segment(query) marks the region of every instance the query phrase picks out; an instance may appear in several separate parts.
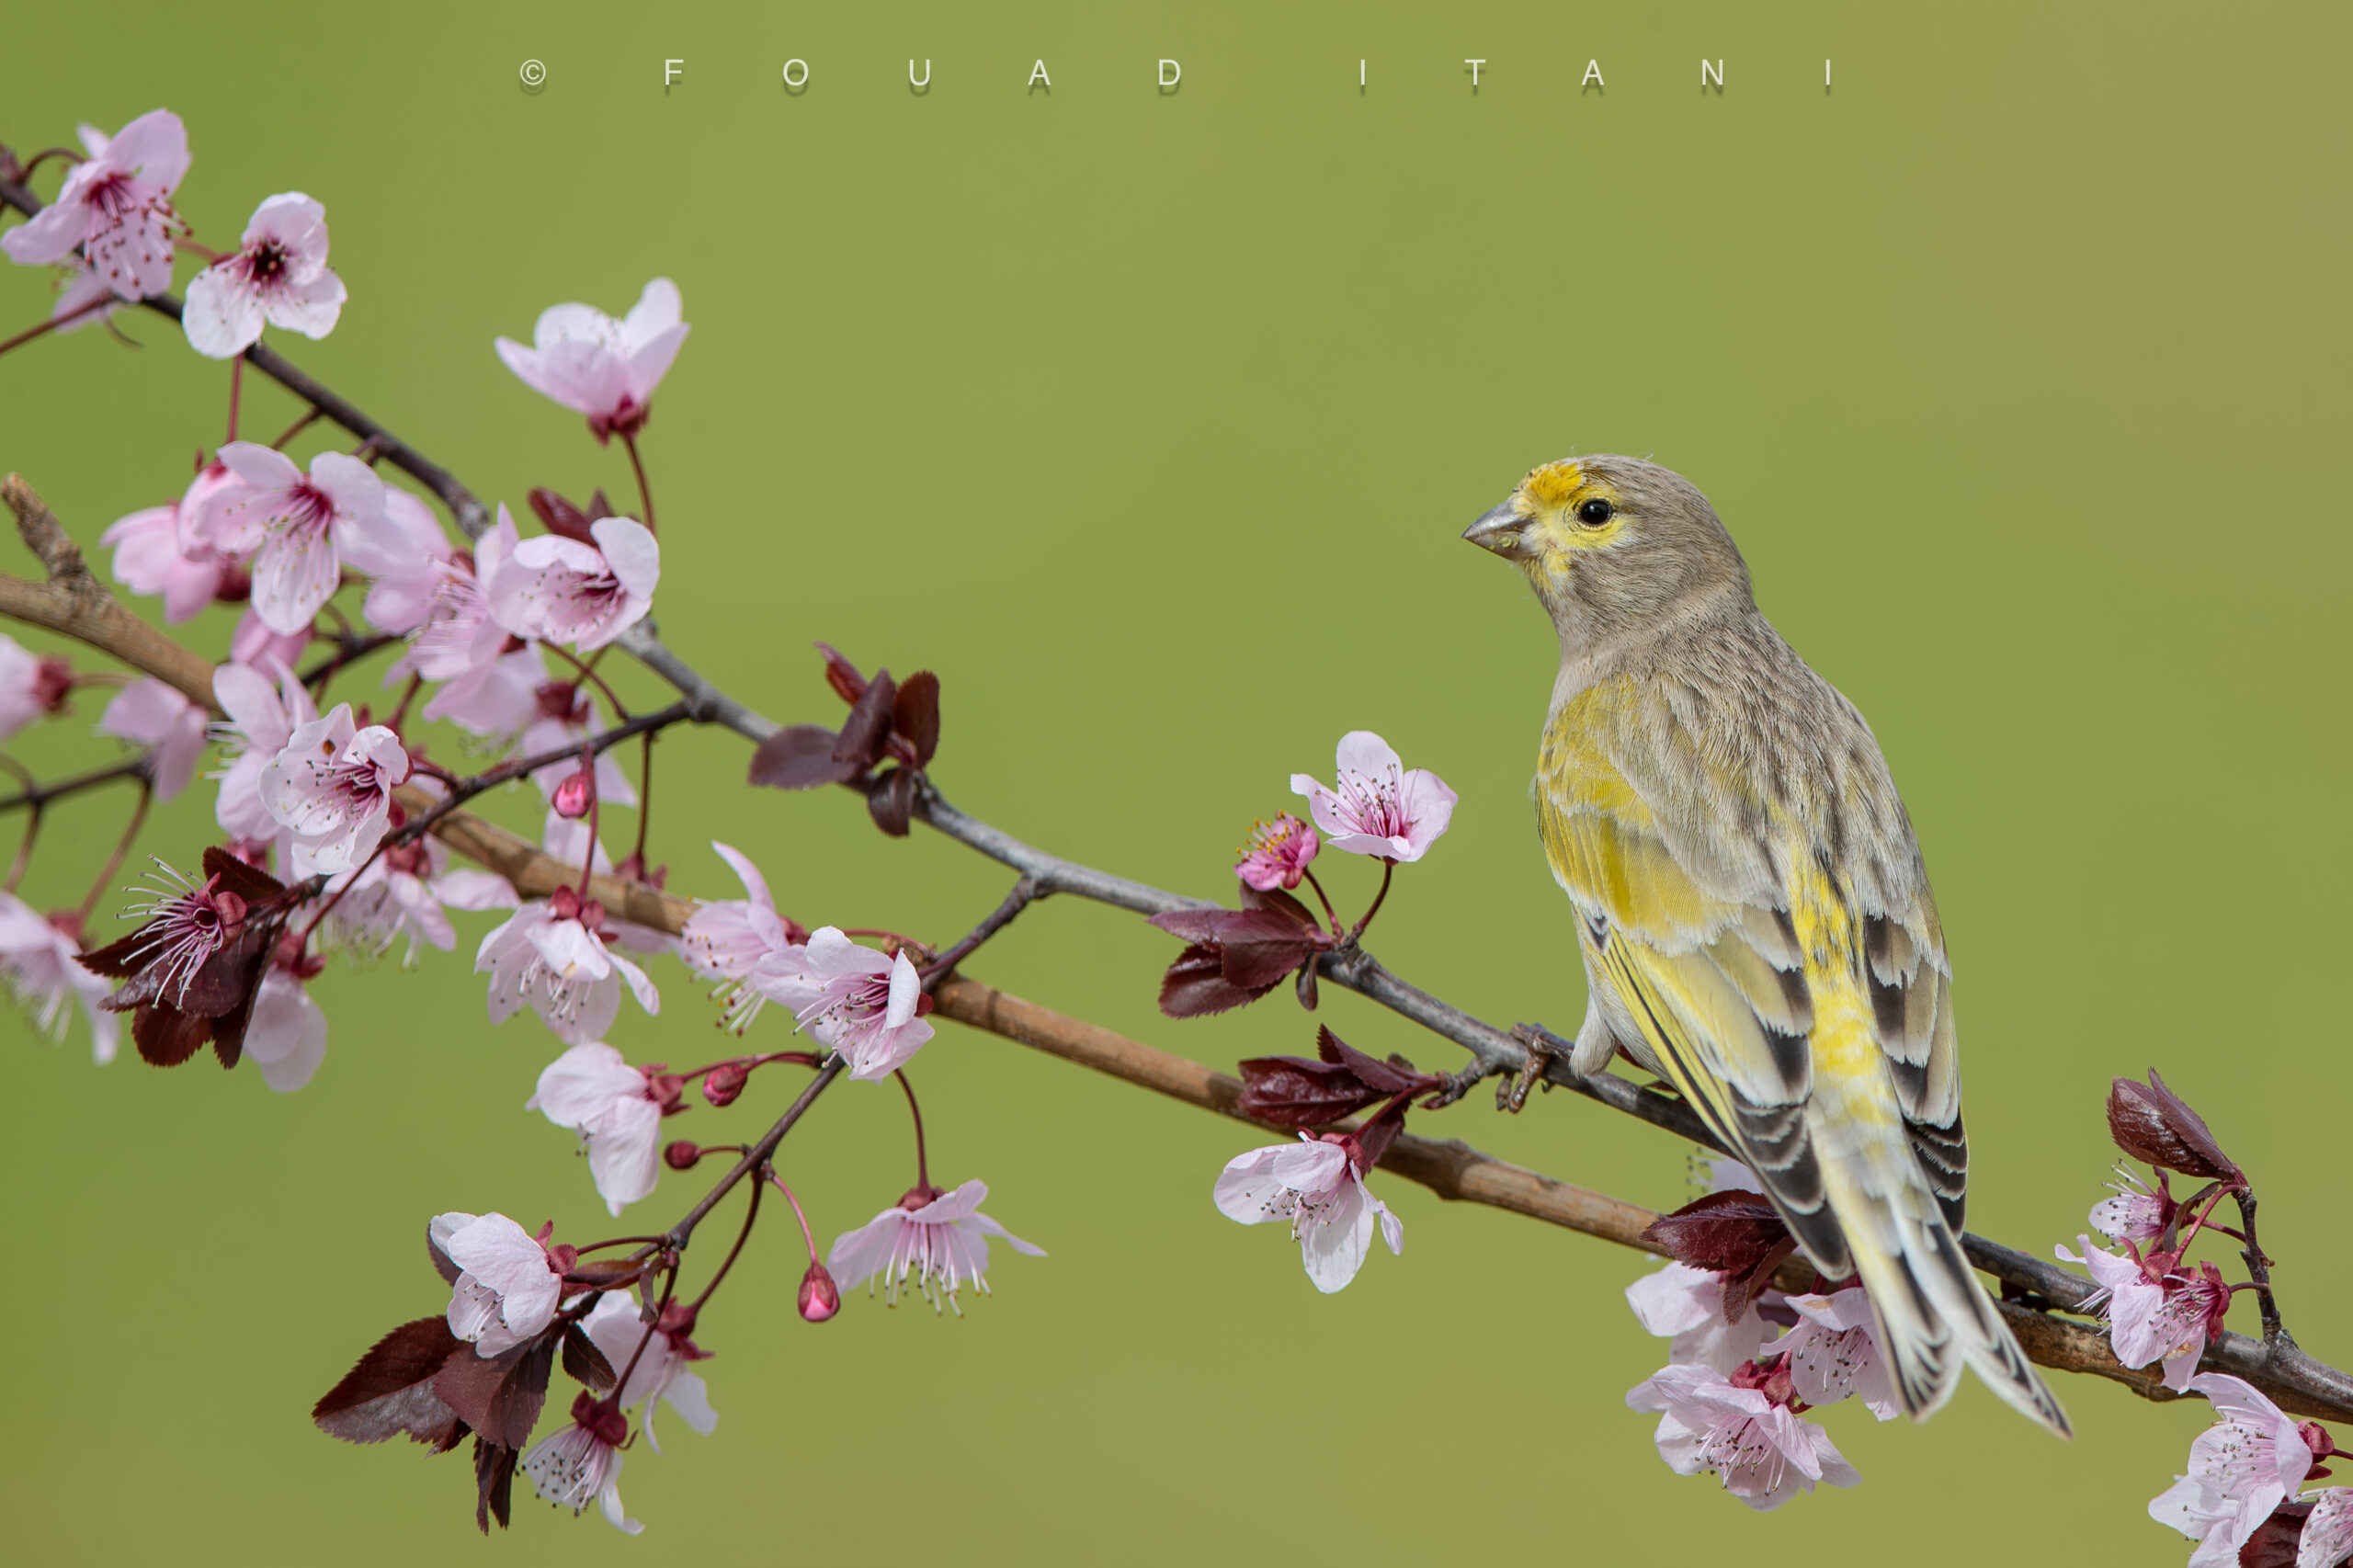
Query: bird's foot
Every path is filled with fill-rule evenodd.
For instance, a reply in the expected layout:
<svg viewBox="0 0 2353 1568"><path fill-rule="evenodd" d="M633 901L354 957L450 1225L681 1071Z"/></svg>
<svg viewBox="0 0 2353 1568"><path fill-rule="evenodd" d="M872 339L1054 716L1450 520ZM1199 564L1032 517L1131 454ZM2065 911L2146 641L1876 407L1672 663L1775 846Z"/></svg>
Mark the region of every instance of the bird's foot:
<svg viewBox="0 0 2353 1568"><path fill-rule="evenodd" d="M1506 1082L1497 1085L1497 1108L1517 1115L1523 1108L1531 1088L1541 1081L1549 1091L1550 1084L1544 1080L1552 1062L1563 1055L1554 1043L1557 1038L1539 1025L1518 1024L1510 1032L1528 1052L1521 1068Z"/></svg>
<svg viewBox="0 0 2353 1568"><path fill-rule="evenodd" d="M1470 1091L1489 1075L1489 1071L1481 1061L1474 1059L1458 1073L1444 1075L1441 1088L1422 1103L1422 1108L1434 1110L1446 1108L1465 1097Z"/></svg>

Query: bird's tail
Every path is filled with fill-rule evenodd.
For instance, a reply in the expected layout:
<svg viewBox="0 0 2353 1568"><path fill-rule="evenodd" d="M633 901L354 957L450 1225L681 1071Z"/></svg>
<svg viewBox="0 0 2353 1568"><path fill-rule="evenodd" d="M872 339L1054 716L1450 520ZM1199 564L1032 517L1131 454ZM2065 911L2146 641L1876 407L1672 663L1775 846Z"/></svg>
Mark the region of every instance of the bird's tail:
<svg viewBox="0 0 2353 1568"><path fill-rule="evenodd" d="M1824 1160L1824 1194L1844 1232L1852 1261L1878 1317L1880 1344L1900 1402L1914 1419L1927 1418L1949 1399L1965 1362L2006 1403L2063 1438L2073 1437L2067 1415L2024 1354L1962 1253L1957 1239L1905 1148L1885 1159Z"/></svg>

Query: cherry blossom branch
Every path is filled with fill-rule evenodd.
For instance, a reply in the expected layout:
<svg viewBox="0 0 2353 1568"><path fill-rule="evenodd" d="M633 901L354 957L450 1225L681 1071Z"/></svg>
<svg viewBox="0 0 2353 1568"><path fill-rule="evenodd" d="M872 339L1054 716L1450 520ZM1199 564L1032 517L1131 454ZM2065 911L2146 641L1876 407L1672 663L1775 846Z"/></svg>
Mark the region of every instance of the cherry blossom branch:
<svg viewBox="0 0 2353 1568"><path fill-rule="evenodd" d="M81 553L39 495L20 476L12 473L0 483L0 496L14 513L23 540L46 569L48 580L40 584L0 573L0 615L67 635L106 651L125 663L177 688L192 700L210 708L212 665L124 608L90 571Z"/></svg>
<svg viewBox="0 0 2353 1568"><path fill-rule="evenodd" d="M642 733L650 733L676 723L692 721L685 703L675 703L664 709L636 715L596 735L529 756L509 760L451 786L446 795L384 836L387 846L410 842L431 829L465 801L504 783L529 776L547 767L591 755Z"/></svg>
<svg viewBox="0 0 2353 1568"><path fill-rule="evenodd" d="M143 752L138 756L44 785L28 778L25 787L18 794L0 799L0 815L22 808L43 809L51 802L121 778L146 779L153 769L150 753Z"/></svg>
<svg viewBox="0 0 2353 1568"><path fill-rule="evenodd" d="M654 1244L641 1248L634 1257L647 1257L660 1251L683 1252L697 1227L736 1184L766 1165L784 1138L814 1102L846 1070L846 1064L837 1054L821 1066L813 1079L766 1134L745 1153L733 1168ZM683 920L672 930L683 929ZM671 900L683 905L688 901Z"/></svg>
<svg viewBox="0 0 2353 1568"><path fill-rule="evenodd" d="M1032 879L1025 875L1018 880L1000 905L961 939L924 968L923 976L927 990L952 974L959 963L1017 917L1026 907L1040 896Z"/></svg>

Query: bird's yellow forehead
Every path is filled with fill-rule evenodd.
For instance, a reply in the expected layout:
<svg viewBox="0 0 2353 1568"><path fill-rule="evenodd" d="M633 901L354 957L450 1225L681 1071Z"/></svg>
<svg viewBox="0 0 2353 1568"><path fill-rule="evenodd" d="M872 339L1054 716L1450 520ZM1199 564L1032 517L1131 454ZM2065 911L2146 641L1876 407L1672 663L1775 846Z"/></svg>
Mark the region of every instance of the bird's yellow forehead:
<svg viewBox="0 0 2353 1568"><path fill-rule="evenodd" d="M1528 511L1537 514L1548 513L1566 507L1586 488L1586 475L1582 463L1565 460L1540 466L1531 471L1521 482L1518 491Z"/></svg>

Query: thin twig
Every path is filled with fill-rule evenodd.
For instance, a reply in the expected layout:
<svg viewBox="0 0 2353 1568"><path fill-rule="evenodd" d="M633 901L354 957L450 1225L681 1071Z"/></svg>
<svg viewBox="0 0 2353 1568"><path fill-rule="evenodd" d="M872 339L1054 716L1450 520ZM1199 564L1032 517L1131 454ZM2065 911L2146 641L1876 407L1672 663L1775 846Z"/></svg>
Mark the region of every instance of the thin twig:
<svg viewBox="0 0 2353 1568"><path fill-rule="evenodd" d="M1040 896L1033 879L1026 875L1018 879L1001 904L959 941L924 968L922 975L926 989L931 989L952 973L959 963L1017 917L1028 905Z"/></svg>

